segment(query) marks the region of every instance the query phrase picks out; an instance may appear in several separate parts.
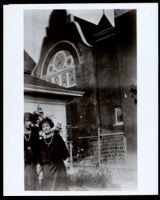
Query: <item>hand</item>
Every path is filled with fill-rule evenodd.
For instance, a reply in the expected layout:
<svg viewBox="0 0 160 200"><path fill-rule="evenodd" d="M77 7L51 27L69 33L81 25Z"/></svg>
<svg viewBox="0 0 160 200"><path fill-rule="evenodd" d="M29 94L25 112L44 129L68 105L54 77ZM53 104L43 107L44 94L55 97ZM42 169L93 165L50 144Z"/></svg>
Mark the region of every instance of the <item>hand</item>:
<svg viewBox="0 0 160 200"><path fill-rule="evenodd" d="M43 171L40 171L39 175L38 176L38 180L40 187L42 185L43 175Z"/></svg>
<svg viewBox="0 0 160 200"><path fill-rule="evenodd" d="M41 165L39 164L37 164L37 169L36 167L37 175L39 175L41 170Z"/></svg>
<svg viewBox="0 0 160 200"><path fill-rule="evenodd" d="M43 178L43 171L40 171L38 178L40 180L44 179Z"/></svg>

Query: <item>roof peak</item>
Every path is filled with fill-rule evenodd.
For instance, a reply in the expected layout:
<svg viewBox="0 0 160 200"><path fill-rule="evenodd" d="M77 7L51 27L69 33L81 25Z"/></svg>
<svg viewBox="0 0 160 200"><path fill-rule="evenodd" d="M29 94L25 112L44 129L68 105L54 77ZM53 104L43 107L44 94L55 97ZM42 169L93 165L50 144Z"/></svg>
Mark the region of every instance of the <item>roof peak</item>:
<svg viewBox="0 0 160 200"><path fill-rule="evenodd" d="M109 20L108 19L104 11L103 14L101 18L97 27L96 32L100 32L99 31L113 27Z"/></svg>
<svg viewBox="0 0 160 200"><path fill-rule="evenodd" d="M36 63L33 59L27 52L28 51L24 50L24 73L29 74L31 74L32 71L36 65Z"/></svg>

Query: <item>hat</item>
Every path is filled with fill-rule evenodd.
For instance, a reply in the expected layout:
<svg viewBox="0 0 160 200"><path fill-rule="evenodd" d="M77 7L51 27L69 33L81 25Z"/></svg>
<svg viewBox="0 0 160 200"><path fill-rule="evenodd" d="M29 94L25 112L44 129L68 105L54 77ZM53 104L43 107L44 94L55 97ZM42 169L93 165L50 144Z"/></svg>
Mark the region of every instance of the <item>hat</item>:
<svg viewBox="0 0 160 200"><path fill-rule="evenodd" d="M39 118L39 115L37 113L33 113L32 116L32 120L33 124L36 124Z"/></svg>
<svg viewBox="0 0 160 200"><path fill-rule="evenodd" d="M42 121L40 121L39 125L39 129L42 130L42 127L43 123L48 123L52 129L54 127L54 123L53 122L50 118L46 117L45 118L44 117Z"/></svg>
<svg viewBox="0 0 160 200"><path fill-rule="evenodd" d="M24 122L25 122L27 118L29 121L33 121L32 120L33 115L31 113L27 112L25 112L24 115Z"/></svg>

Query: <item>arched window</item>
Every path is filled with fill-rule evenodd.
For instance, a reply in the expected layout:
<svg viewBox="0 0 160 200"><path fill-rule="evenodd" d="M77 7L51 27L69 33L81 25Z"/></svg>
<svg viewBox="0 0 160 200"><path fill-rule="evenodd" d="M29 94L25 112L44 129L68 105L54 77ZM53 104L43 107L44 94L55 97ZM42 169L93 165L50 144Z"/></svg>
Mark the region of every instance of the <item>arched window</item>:
<svg viewBox="0 0 160 200"><path fill-rule="evenodd" d="M69 51L63 50L61 50L56 53L55 53L49 62L46 74L46 80L53 83L67 88L72 87L76 85L75 67L74 57L73 59L73 57Z"/></svg>

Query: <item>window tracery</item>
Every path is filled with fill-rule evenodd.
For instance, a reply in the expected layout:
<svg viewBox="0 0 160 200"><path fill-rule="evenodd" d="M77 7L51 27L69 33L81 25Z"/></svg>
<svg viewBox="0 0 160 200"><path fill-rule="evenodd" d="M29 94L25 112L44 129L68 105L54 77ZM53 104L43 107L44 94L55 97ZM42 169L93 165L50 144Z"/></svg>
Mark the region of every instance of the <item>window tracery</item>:
<svg viewBox="0 0 160 200"><path fill-rule="evenodd" d="M48 67L45 79L48 81L61 86L68 88L76 85L75 69L75 65L73 57L70 52L65 50L60 50L62 51L58 51L51 59L48 65Z"/></svg>

